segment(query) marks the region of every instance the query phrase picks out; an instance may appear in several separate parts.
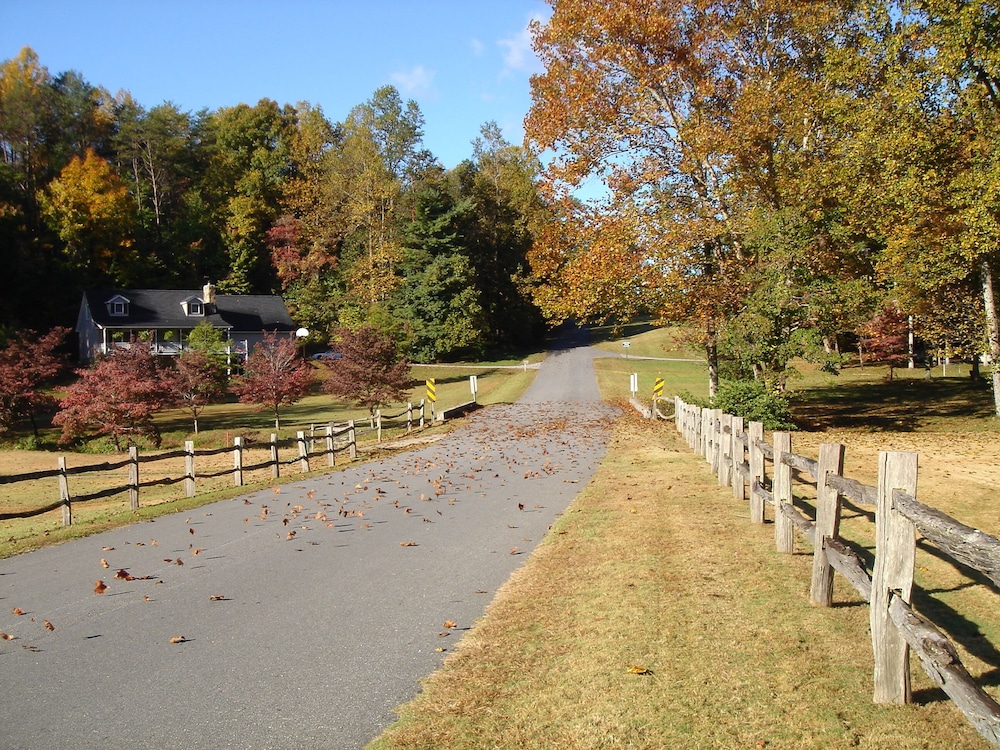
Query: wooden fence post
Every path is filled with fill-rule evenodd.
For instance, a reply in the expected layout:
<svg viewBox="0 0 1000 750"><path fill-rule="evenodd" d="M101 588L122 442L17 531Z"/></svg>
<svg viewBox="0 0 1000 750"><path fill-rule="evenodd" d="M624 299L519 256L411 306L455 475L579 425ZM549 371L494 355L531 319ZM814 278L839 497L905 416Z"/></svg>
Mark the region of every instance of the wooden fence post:
<svg viewBox="0 0 1000 750"><path fill-rule="evenodd" d="M732 419L732 437L730 454L732 462L731 467L731 479L734 499L740 502L745 502L746 498L745 483L744 477L740 470L744 462L745 454L746 436L744 430L744 418L735 416Z"/></svg>
<svg viewBox="0 0 1000 750"><path fill-rule="evenodd" d="M839 492L828 484L828 476L832 474L842 475L844 462L845 448L843 444L821 444L817 472L817 490L813 564L810 597L811 604L827 607L832 606L834 571L829 561L826 551L826 539L838 539L841 511L841 501Z"/></svg>
<svg viewBox="0 0 1000 750"><path fill-rule="evenodd" d="M754 491L754 486L763 486L764 478L764 454L758 443L763 441L763 426L761 422L752 421L749 425L747 443L750 473L749 482L750 488L749 513L751 522L761 524L765 522L763 497Z"/></svg>
<svg viewBox="0 0 1000 750"><path fill-rule="evenodd" d="M139 507L139 463L138 448L135 446L129 446L129 462L128 467L129 481L128 479L129 490L130 508L136 511Z"/></svg>
<svg viewBox="0 0 1000 750"><path fill-rule="evenodd" d="M68 487L68 479L66 461L65 457L61 456L58 459L60 500L62 501L62 517L64 526L68 526L72 525L72 517L71 498Z"/></svg>
<svg viewBox="0 0 1000 750"><path fill-rule="evenodd" d="M382 417L381 410L377 409L375 416L376 426L377 442L382 442Z"/></svg>
<svg viewBox="0 0 1000 750"><path fill-rule="evenodd" d="M714 409L710 411L712 415L711 434L712 434L711 465L712 472L718 476L720 472L720 467L723 456L722 451L722 411L719 409Z"/></svg>
<svg viewBox="0 0 1000 750"><path fill-rule="evenodd" d="M297 440L300 463L300 471L307 474L310 470L308 452L308 445L305 438L305 434L302 430L297 433Z"/></svg>
<svg viewBox="0 0 1000 750"><path fill-rule="evenodd" d="M730 472L732 468L732 416L720 412L718 430L716 434L717 447L715 451L716 461L714 465L717 475L719 486L728 486L730 482Z"/></svg>
<svg viewBox="0 0 1000 750"><path fill-rule="evenodd" d="M906 603L910 604L915 560L915 526L893 507L892 490L899 489L912 496L916 496L918 454L909 452L893 452L881 451L879 455L876 519L876 549L872 580L872 592L870 608L870 623L874 657L874 702L903 704L911 701L909 665L909 646L890 618L889 607L893 596L898 596Z"/></svg>
<svg viewBox="0 0 1000 750"><path fill-rule="evenodd" d="M195 474L195 450L193 441L185 441L184 447L185 453L185 493L186 497L194 497L196 493Z"/></svg>
<svg viewBox="0 0 1000 750"><path fill-rule="evenodd" d="M701 450L703 454L703 438L702 438L704 427L704 411L695 407L690 407L693 424L693 430L692 434L691 447L696 453Z"/></svg>
<svg viewBox="0 0 1000 750"><path fill-rule="evenodd" d="M328 463L328 467L335 467L335 445L333 433L333 425L329 423L326 427L326 433L325 440Z"/></svg>
<svg viewBox="0 0 1000 750"><path fill-rule="evenodd" d="M698 454L704 457L707 463L711 464L712 438L712 410L704 407L701 411L701 431Z"/></svg>
<svg viewBox="0 0 1000 750"><path fill-rule="evenodd" d="M269 446L270 450L270 458L272 479L276 479L280 478L280 468L278 442L278 437L276 433L271 433Z"/></svg>
<svg viewBox="0 0 1000 750"><path fill-rule="evenodd" d="M794 550L794 529L791 521L782 511L784 505L792 504L791 467L783 463L782 458L783 454L791 452L791 435L787 432L773 432L773 455L774 471L773 494L775 509L774 513L775 521L775 539L777 551L791 554Z"/></svg>
<svg viewBox="0 0 1000 750"><path fill-rule="evenodd" d="M242 457L243 437L235 437L233 441L234 447L234 485L238 487L243 486Z"/></svg>
<svg viewBox="0 0 1000 750"><path fill-rule="evenodd" d="M421 398L420 407L419 425L422 429L425 425L425 400Z"/></svg>
<svg viewBox="0 0 1000 750"><path fill-rule="evenodd" d="M407 425L406 429L408 434L412 431L413 413L413 406L412 402L408 402L407 409Z"/></svg>
<svg viewBox="0 0 1000 750"><path fill-rule="evenodd" d="M356 429L354 420L350 420L349 423L348 435L349 455L352 461L357 458Z"/></svg>

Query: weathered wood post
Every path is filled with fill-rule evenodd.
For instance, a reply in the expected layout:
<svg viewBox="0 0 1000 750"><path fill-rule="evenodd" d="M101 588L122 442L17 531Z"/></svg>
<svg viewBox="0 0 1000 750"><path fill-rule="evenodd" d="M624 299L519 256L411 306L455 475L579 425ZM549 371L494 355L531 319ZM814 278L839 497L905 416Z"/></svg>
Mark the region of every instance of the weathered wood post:
<svg viewBox="0 0 1000 750"><path fill-rule="evenodd" d="M130 508L136 511L139 507L139 459L137 446L129 446L128 483L128 490L130 502Z"/></svg>
<svg viewBox="0 0 1000 750"><path fill-rule="evenodd" d="M348 435L349 455L351 460L355 460L357 456L356 429L354 420L350 420L349 423Z"/></svg>
<svg viewBox="0 0 1000 750"><path fill-rule="evenodd" d="M716 473L719 479L719 487L726 487L730 486L733 467L733 414L719 414L719 461L716 465Z"/></svg>
<svg viewBox="0 0 1000 750"><path fill-rule="evenodd" d="M71 498L68 487L68 478L66 461L65 457L61 456L58 459L59 478L58 476L59 485L60 499L62 502L62 518L64 527L72 525L72 517Z"/></svg>
<svg viewBox="0 0 1000 750"><path fill-rule="evenodd" d="M194 497L196 493L195 454L194 441L185 441L184 447L185 455L185 493L186 497Z"/></svg>
<svg viewBox="0 0 1000 750"><path fill-rule="evenodd" d="M333 433L333 425L329 423L326 427L325 438L326 451L328 460L328 467L335 467L335 445Z"/></svg>
<svg viewBox="0 0 1000 750"><path fill-rule="evenodd" d="M243 463L242 457L243 437L235 437L233 441L234 463L234 485L238 487L243 485L243 473L242 469Z"/></svg>
<svg viewBox="0 0 1000 750"><path fill-rule="evenodd" d="M777 551L790 554L794 551L794 530L790 518L784 514L782 506L793 503L792 496L791 467L783 462L783 455L791 452L791 435L787 432L774 432L773 437L773 452L774 474L773 493L775 509L775 539Z"/></svg>
<svg viewBox="0 0 1000 750"><path fill-rule="evenodd" d="M693 422L693 437L691 445L692 449L697 452L702 446L702 438L704 427L703 414L702 410L692 406L691 410Z"/></svg>
<svg viewBox="0 0 1000 750"><path fill-rule="evenodd" d="M684 434L685 416L682 412L682 408L683 402L678 395L675 395L674 400L674 412L675 430L679 433Z"/></svg>
<svg viewBox="0 0 1000 750"><path fill-rule="evenodd" d="M270 454L270 459L272 479L276 479L280 478L280 467L278 441L278 435L275 433L271 433L269 446Z"/></svg>
<svg viewBox="0 0 1000 750"><path fill-rule="evenodd" d="M425 425L425 400L421 398L420 407L419 425L422 429Z"/></svg>
<svg viewBox="0 0 1000 750"><path fill-rule="evenodd" d="M763 423L752 420L749 425L747 444L750 471L749 482L750 487L749 510L750 522L761 524L765 521L764 508L764 498L753 490L757 486L763 486L764 480L764 454L759 445L763 440Z"/></svg>
<svg viewBox="0 0 1000 750"><path fill-rule="evenodd" d="M699 442L699 449L698 454L703 456L707 463L711 465L712 457L712 410L704 407L701 411L701 436Z"/></svg>
<svg viewBox="0 0 1000 750"><path fill-rule="evenodd" d="M892 492L897 489L916 497L918 454L910 452L893 452L881 451L879 455L876 519L876 550L873 571L870 622L874 656L874 702L903 704L911 701L909 665L909 646L890 618L889 607L893 596L897 596L910 604L915 561L915 526L893 507Z"/></svg>
<svg viewBox="0 0 1000 750"><path fill-rule="evenodd" d="M408 434L412 431L413 413L414 408L412 402L408 402L407 407L407 421L406 430Z"/></svg>
<svg viewBox="0 0 1000 750"><path fill-rule="evenodd" d="M303 431L297 431L297 440L300 464L300 471L303 473L308 473L310 469L309 464L309 447Z"/></svg>
<svg viewBox="0 0 1000 750"><path fill-rule="evenodd" d="M382 442L382 418L381 409L376 410L375 419L376 428L377 442Z"/></svg>
<svg viewBox="0 0 1000 750"><path fill-rule="evenodd" d="M828 482L829 475L834 474L841 475L843 471L845 448L843 444L821 444L817 472L817 489L814 551L810 599L812 604L828 607L832 606L834 573L826 552L826 539L838 539L841 511L841 499L839 493Z"/></svg>
<svg viewBox="0 0 1000 750"><path fill-rule="evenodd" d="M744 417L733 416L731 426L732 430L731 455L732 460L731 479L734 499L740 502L746 502L745 479L741 471L745 458L746 436L744 430Z"/></svg>
<svg viewBox="0 0 1000 750"><path fill-rule="evenodd" d="M719 476L721 463L723 458L723 447L722 442L723 434L722 409L712 409L712 461L711 465L713 473Z"/></svg>

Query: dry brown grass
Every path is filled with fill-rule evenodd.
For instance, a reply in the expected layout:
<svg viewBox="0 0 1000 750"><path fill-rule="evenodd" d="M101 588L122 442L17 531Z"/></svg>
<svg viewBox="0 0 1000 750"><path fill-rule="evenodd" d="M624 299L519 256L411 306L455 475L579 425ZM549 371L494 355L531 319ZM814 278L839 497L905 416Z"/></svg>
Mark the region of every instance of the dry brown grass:
<svg viewBox="0 0 1000 750"><path fill-rule="evenodd" d="M503 587L489 609L415 700L402 708L400 721L370 746L375 749L412 748L981 748L984 742L914 663L914 684L920 703L904 707L872 705L872 663L867 606L840 580L836 607L822 610L808 605L809 554L780 555L774 551L772 525L751 526L746 508L736 503L669 427L628 419L622 421L608 456L595 477L524 567ZM652 674L632 674L629 666L647 668Z"/></svg>

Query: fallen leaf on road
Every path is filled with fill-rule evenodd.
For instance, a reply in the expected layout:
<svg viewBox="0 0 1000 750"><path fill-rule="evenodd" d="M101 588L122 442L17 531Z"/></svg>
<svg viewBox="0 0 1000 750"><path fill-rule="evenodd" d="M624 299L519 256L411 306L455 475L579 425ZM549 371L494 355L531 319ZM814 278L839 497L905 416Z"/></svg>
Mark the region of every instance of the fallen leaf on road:
<svg viewBox="0 0 1000 750"><path fill-rule="evenodd" d="M12 609L12 614L16 616L20 616L24 614L23 610L18 607L16 607Z"/></svg>
<svg viewBox="0 0 1000 750"><path fill-rule="evenodd" d="M0 639L5 640L12 640L16 637L15 636L4 632L0 632Z"/></svg>
<svg viewBox="0 0 1000 750"><path fill-rule="evenodd" d="M210 597L210 601L221 601L226 600L226 599L225 595L211 595Z"/></svg>
<svg viewBox="0 0 1000 750"><path fill-rule="evenodd" d="M98 580L95 585L94 592L96 594L104 594L108 587L102 580Z"/></svg>
<svg viewBox="0 0 1000 750"><path fill-rule="evenodd" d="M115 548L112 546L103 546L102 549L104 551L113 551Z"/></svg>
<svg viewBox="0 0 1000 750"><path fill-rule="evenodd" d="M100 562L101 562L102 567L106 569L109 568L109 564L106 560L102 558Z"/></svg>
<svg viewBox="0 0 1000 750"><path fill-rule="evenodd" d="M45 619L44 621L43 619L43 625L46 629L50 631L54 631L55 629L51 622L49 620Z"/></svg>
<svg viewBox="0 0 1000 750"><path fill-rule="evenodd" d="M449 629L454 628L457 626L455 622L450 620L447 620L443 625L444 628L448 628Z"/></svg>
<svg viewBox="0 0 1000 750"><path fill-rule="evenodd" d="M177 644L186 642L187 639L183 636L175 636L170 638L169 642L172 644Z"/></svg>
<svg viewBox="0 0 1000 750"><path fill-rule="evenodd" d="M402 542L401 541L400 546L405 547L413 547L418 546L416 542L410 541L406 541L408 542Z"/></svg>

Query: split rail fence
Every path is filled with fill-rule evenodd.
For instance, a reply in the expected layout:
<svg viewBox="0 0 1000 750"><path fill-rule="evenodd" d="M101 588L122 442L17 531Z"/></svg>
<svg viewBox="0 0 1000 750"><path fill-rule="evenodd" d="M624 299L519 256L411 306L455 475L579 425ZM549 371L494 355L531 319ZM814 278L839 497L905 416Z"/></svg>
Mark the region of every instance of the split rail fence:
<svg viewBox="0 0 1000 750"><path fill-rule="evenodd" d="M195 449L193 441L186 441L182 450L141 454L136 446L129 447L128 457L117 461L68 468L65 456L58 457L56 469L11 475L0 476L0 485L6 485L52 479L57 479L58 499L49 504L31 509L0 513L0 521L33 517L61 509L63 525L68 526L73 523L73 505L128 493L131 510L140 508L140 491L144 488L183 483L185 498L197 495L197 481L232 475L234 487L244 486L244 476L247 472L270 469L272 479L280 478L282 466L299 464L301 474L310 472L310 459L326 457L328 467L335 467L337 454L346 451L351 461L357 459L359 434L374 433L377 442L381 442L384 427L405 427L407 433L425 426L424 400L417 405L408 404L406 409L394 415L384 415L378 409L368 422L368 427L359 427L354 420L340 424L329 423L324 426L311 425L308 433L304 430L298 431L294 438L279 439L273 432L267 444L268 459L257 463L246 463L249 446L244 436L234 437L232 445L214 449ZM70 477L94 473L116 472L127 468L127 478L124 484L86 493L72 493ZM184 458L183 475L140 481L140 466L174 460ZM199 472L196 467L197 458L206 458L232 453L233 461L232 469ZM292 458L281 457L281 449L296 448Z"/></svg>
<svg viewBox="0 0 1000 750"><path fill-rule="evenodd" d="M879 453L877 486L869 486L843 475L845 445L821 444L818 460L792 453L790 432L773 432L771 443L765 442L763 425L718 411L691 405L676 397L674 417L676 428L696 454L704 456L721 486L731 486L734 499L748 503L751 523L765 523L765 505L772 505L776 547L779 552L793 553L794 531L800 532L814 547L810 599L813 604L828 607L833 603L834 570L841 573L870 605L871 638L874 655L874 702L904 704L911 702L909 648L916 653L929 677L946 693L985 739L1000 747L1000 705L977 684L962 663L952 642L931 621L911 609L917 531L946 558L980 573L1000 590L1000 539L966 525L916 499L917 453L885 451ZM875 552L872 570L839 535L842 500L846 498L855 505L875 508ZM792 470L816 487L815 518L810 518L795 503L792 491Z"/></svg>

